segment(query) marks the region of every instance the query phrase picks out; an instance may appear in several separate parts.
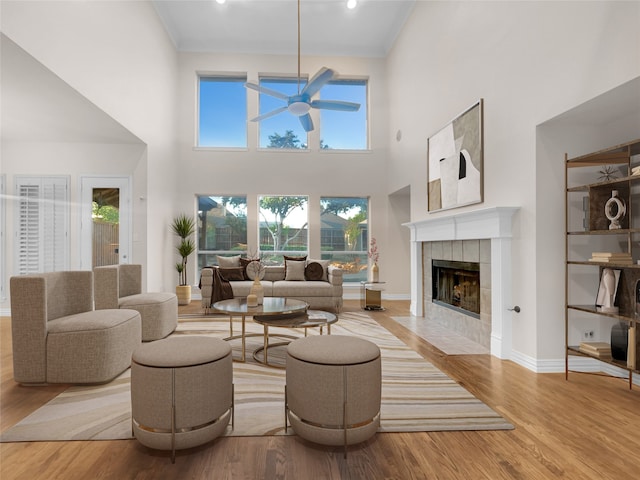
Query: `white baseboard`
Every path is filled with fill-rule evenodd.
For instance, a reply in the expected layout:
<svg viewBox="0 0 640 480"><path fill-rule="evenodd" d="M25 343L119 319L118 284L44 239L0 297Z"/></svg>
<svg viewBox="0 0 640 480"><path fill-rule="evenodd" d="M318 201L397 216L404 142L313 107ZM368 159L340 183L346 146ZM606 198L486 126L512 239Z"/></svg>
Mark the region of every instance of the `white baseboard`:
<svg viewBox="0 0 640 480"><path fill-rule="evenodd" d="M570 372L582 372L589 373L602 372L612 376L627 379L629 375L627 371L612 365L597 360L597 359L573 355L569 357L569 368ZM520 365L536 373L565 373L565 359L546 359L538 360L532 357L522 354L513 350L511 360ZM633 385L640 385L640 375L634 375L633 380Z"/></svg>

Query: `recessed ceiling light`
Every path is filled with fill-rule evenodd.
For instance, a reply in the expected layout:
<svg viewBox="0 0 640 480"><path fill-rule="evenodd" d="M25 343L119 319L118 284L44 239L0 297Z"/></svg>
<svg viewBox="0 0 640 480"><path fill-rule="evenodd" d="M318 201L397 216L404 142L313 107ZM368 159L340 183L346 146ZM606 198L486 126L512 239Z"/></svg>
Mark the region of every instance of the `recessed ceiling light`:
<svg viewBox="0 0 640 480"><path fill-rule="evenodd" d="M227 1L225 0L216 0L217 3L222 5L223 4Z"/></svg>
<svg viewBox="0 0 640 480"><path fill-rule="evenodd" d="M357 5L357 0L348 0L347 3L347 8L350 9L354 9Z"/></svg>

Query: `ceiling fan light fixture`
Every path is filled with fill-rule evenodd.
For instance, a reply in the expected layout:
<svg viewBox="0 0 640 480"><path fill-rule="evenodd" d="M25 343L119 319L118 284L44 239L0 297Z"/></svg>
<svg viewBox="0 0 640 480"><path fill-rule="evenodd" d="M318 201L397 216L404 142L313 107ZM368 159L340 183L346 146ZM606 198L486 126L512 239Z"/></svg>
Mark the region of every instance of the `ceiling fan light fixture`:
<svg viewBox="0 0 640 480"><path fill-rule="evenodd" d="M308 113L310 109L309 103L302 101L296 101L289 103L287 108L289 112L296 116L300 116L304 115Z"/></svg>
<svg viewBox="0 0 640 480"><path fill-rule="evenodd" d="M298 63L297 81L298 85L298 94L289 95L264 87L258 83L246 82L244 86L270 96L286 101L287 104L253 118L251 121L261 121L274 116L282 112L287 111L298 117L299 121L306 132L312 131L314 128L309 109L325 109L341 111L357 111L361 105L357 103L334 100L311 100L321 89L324 85L331 81L336 75L335 71L326 67L322 67L306 84L301 91L300 54L300 0L298 0Z"/></svg>

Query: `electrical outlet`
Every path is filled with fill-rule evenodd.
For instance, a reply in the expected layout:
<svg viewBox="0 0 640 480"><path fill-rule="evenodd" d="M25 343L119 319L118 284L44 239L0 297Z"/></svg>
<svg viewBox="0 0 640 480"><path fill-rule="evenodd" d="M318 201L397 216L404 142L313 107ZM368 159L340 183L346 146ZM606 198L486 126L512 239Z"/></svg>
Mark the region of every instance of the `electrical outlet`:
<svg viewBox="0 0 640 480"><path fill-rule="evenodd" d="M583 339L593 339L594 337L594 331L592 330L586 330L584 331L583 332Z"/></svg>

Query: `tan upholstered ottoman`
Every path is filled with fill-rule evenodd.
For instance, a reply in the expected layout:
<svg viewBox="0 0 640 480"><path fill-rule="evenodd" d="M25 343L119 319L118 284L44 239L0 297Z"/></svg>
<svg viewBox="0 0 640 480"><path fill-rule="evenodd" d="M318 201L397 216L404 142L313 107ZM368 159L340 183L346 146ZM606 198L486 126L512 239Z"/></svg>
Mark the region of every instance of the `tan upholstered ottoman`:
<svg viewBox="0 0 640 480"><path fill-rule="evenodd" d="M299 436L313 442L333 446L344 445L346 457L347 446L365 441L374 435L379 428L381 396L381 360L378 346L364 339L348 336L332 335L303 337L292 342L287 346L285 401L286 418Z"/></svg>
<svg viewBox="0 0 640 480"><path fill-rule="evenodd" d="M132 425L134 436L144 445L152 448L172 451L171 462L175 462L175 450L194 447L213 440L224 432L230 420L233 426L233 371L231 349L228 343L218 339L201 336L181 336L164 339L142 345L135 350L132 357L131 376Z"/></svg>

